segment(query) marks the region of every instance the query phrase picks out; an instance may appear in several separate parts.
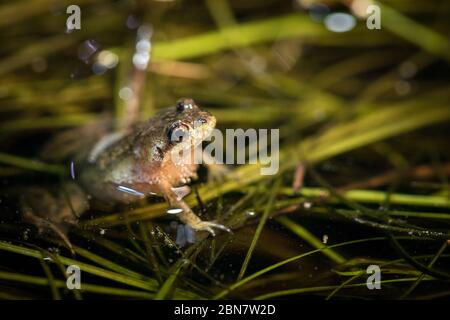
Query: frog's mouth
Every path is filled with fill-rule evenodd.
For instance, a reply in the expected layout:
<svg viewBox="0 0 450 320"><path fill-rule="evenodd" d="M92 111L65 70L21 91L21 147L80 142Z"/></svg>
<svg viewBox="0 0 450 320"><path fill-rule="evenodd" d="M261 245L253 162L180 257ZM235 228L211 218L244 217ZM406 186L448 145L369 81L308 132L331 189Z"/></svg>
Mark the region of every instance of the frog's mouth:
<svg viewBox="0 0 450 320"><path fill-rule="evenodd" d="M208 114L208 119L206 123L195 126L192 130L191 136L192 138L192 147L196 147L200 145L205 140L210 138L215 128L216 122L216 118L210 114Z"/></svg>

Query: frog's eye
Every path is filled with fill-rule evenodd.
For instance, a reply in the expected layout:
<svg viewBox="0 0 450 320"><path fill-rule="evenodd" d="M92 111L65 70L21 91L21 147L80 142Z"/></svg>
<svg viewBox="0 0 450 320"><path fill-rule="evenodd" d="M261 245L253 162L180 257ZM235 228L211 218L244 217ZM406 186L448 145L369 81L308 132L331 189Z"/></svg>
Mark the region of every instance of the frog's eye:
<svg viewBox="0 0 450 320"><path fill-rule="evenodd" d="M185 125L177 123L170 128L168 129L167 134L170 142L177 143L181 142L187 138L188 134L188 129Z"/></svg>
<svg viewBox="0 0 450 320"><path fill-rule="evenodd" d="M178 112L181 112L187 109L193 109L195 105L195 102L191 99L181 98L183 99L178 100L176 107Z"/></svg>

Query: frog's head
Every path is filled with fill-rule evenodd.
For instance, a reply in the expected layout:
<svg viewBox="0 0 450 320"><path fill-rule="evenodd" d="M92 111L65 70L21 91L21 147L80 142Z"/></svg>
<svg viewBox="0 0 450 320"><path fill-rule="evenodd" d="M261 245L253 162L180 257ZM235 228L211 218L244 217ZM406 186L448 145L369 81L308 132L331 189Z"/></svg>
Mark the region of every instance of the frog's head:
<svg viewBox="0 0 450 320"><path fill-rule="evenodd" d="M170 151L172 161L183 163L182 161L190 161L183 157L183 156L191 153L184 153L201 145L202 142L210 136L216 124L216 120L214 116L208 112L200 109L192 99L186 98L182 98L177 101L176 105L168 110L164 117L165 129L165 135L168 142L166 152Z"/></svg>
<svg viewBox="0 0 450 320"><path fill-rule="evenodd" d="M183 98L178 100L176 105L162 111L138 127L132 137L133 155L141 160L141 162L154 164L164 160L173 158L174 154L185 153L185 151L198 147L201 143L211 135L216 124L216 120L214 116L208 112L200 109L192 99Z"/></svg>
<svg viewBox="0 0 450 320"><path fill-rule="evenodd" d="M182 148L182 149L194 147L198 145L203 141L210 136L216 124L216 120L214 116L208 112L200 109L192 99L184 98L178 100L175 108L170 111L170 121L167 122L166 133L169 143L175 148Z"/></svg>

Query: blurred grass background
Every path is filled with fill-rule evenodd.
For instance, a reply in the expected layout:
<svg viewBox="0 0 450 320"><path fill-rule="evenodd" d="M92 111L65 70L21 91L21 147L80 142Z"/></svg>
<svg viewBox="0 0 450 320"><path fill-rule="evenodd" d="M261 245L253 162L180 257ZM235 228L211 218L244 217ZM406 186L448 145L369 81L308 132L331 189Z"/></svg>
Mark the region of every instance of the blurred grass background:
<svg viewBox="0 0 450 320"><path fill-rule="evenodd" d="M191 97L217 117L219 128L280 128L280 172L275 176L261 176L258 165L239 165L220 183L196 183L188 202L209 219L216 218L231 226L235 234L212 237L184 249L174 244L174 227L165 216L166 203L151 201L105 213L91 212L70 235L75 245L75 257L56 241L38 239L31 227L0 219L0 298L94 298L106 295L124 298L165 299L258 298L298 298L306 295L324 298L352 298L429 299L450 295L448 254L449 224L449 74L450 46L448 37L450 4L444 1L413 2L401 0L377 2L368 0L338 1L237 1L217 0L195 1L130 1L78 0L81 11L81 30L66 31L68 1L3 1L0 5L0 173L3 197L18 184L57 182L67 174L67 163L46 161L40 155L43 144L55 134L93 121L105 113L113 113L120 124L126 113L124 102L119 96L120 89L128 85L137 27L144 23L153 27L150 58L140 104L140 119L145 119L161 108L169 106L181 96ZM81 292L65 290L65 265L78 264L84 273ZM333 32L324 20L335 12L345 13L357 23L353 29L341 33ZM382 268L382 290L366 290L366 268L373 263ZM364 8L373 3L381 8L381 30L368 30ZM104 56L119 62L108 68L98 68ZM4 201L0 203L3 212L13 211Z"/></svg>

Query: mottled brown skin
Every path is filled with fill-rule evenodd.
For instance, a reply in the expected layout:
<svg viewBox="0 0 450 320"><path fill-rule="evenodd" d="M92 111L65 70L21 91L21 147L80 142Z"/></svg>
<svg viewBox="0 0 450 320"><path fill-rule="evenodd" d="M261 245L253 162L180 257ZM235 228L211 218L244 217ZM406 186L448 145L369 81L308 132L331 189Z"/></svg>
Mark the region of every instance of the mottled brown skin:
<svg viewBox="0 0 450 320"><path fill-rule="evenodd" d="M148 121L133 128L122 137L111 143L106 145L97 156L91 157L91 162L84 170L81 177L81 182L85 190L96 198L108 202L130 202L139 199L138 195L131 194L118 190L119 185L129 188L145 195L156 194L164 196L172 207L178 208L183 210L179 215L180 220L189 225L195 230L205 230L214 234L213 227L228 230L221 225L211 222L201 221L173 189L187 184L192 178L196 178L196 172L199 166L193 162L194 148L198 147L211 133L216 123L215 117L208 112L200 109L192 99L180 99L176 106L163 111ZM193 156L190 160L182 162L173 159L181 150L187 155Z"/></svg>

